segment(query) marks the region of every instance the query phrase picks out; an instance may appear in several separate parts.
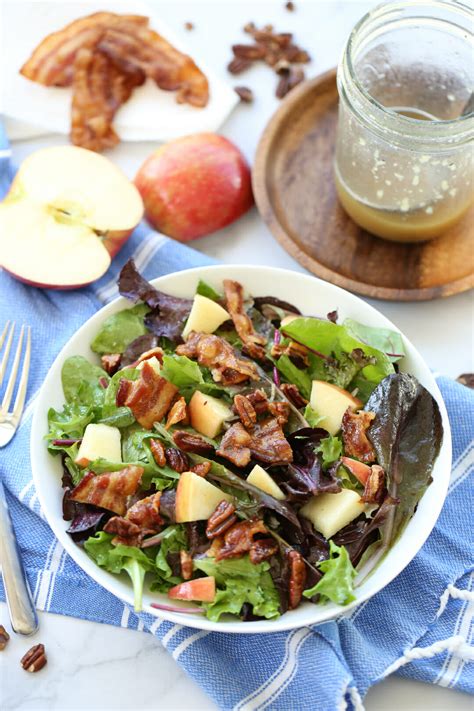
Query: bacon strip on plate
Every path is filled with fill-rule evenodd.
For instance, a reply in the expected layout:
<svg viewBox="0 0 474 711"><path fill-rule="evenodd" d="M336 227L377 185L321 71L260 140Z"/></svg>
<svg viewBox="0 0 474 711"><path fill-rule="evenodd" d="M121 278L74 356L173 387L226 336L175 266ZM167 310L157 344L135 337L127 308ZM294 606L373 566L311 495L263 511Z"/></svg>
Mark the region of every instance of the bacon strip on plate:
<svg viewBox="0 0 474 711"><path fill-rule="evenodd" d="M341 428L345 454L350 457L354 457L366 463L370 463L376 461L376 455L372 445L367 436L367 431L375 417L375 413L366 411L353 412L348 408L343 416Z"/></svg>
<svg viewBox="0 0 474 711"><path fill-rule="evenodd" d="M241 359L237 357L231 345L224 339L216 335L192 332L185 343L178 346L176 350L177 354L196 359L200 365L210 368L214 381L221 382L225 385L239 384L250 379L259 380L259 375L255 364L248 360Z"/></svg>
<svg viewBox="0 0 474 711"><path fill-rule="evenodd" d="M253 357L261 360L265 358L265 351L263 347L267 341L265 337L255 332L253 324L250 318L244 309L243 288L239 282L227 279L223 281L227 309L233 321L236 330L245 347L247 352Z"/></svg>
<svg viewBox="0 0 474 711"><path fill-rule="evenodd" d="M164 416L168 413L178 393L178 388L174 385L159 375L149 363L145 360L141 373L140 379L133 382L130 388L124 404L131 409L134 416L139 423L146 429L151 429L154 423L161 421Z"/></svg>
<svg viewBox="0 0 474 711"><path fill-rule="evenodd" d="M163 524L163 520L160 515L159 511L161 491L138 501L130 507L124 517L115 516L108 521L104 527L105 532L116 534L112 542L115 545L120 544L136 546L140 544L144 536L158 532Z"/></svg>
<svg viewBox="0 0 474 711"><path fill-rule="evenodd" d="M137 492L144 470L141 466L130 465L116 472L108 472L98 475L88 472L77 486L70 493L70 500L94 505L111 511L123 517L127 509L127 498Z"/></svg>

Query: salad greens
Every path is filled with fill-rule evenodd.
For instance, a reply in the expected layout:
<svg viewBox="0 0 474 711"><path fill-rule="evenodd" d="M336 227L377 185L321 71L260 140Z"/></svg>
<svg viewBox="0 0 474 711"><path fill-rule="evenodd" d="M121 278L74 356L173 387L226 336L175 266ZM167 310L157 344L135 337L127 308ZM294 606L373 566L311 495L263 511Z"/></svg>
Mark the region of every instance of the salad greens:
<svg viewBox="0 0 474 711"><path fill-rule="evenodd" d="M69 532L97 565L116 575L127 573L133 586L136 611L141 609L144 590L168 595L171 600L192 600L212 622L233 614L243 620L274 619L306 599L315 604L346 605L355 600L359 569L371 570L401 533L428 484L442 440L441 417L435 400L413 376L395 371L405 352L400 334L363 325L350 318L338 324L336 311L324 318L301 316L295 306L270 295L246 300L240 284L226 279L221 293L202 280L196 286L204 324L210 301L224 305L231 318L205 333L191 333L185 343L181 335L193 301L164 294L147 282L130 260L120 272L119 291L136 305L112 315L103 324L90 345L98 363L79 355L67 359L62 368L63 409L49 409L46 443L50 452L63 460L64 517L71 522ZM326 403L312 399L314 381L330 395ZM320 424L335 418L337 426L324 429ZM358 413L356 396L366 406Z"/></svg>

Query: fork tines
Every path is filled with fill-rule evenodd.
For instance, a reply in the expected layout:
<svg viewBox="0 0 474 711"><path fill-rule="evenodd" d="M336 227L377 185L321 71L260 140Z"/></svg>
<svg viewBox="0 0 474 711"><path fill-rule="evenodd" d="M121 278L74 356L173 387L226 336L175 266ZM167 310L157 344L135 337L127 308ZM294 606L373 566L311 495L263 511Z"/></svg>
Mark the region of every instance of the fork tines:
<svg viewBox="0 0 474 711"><path fill-rule="evenodd" d="M6 383L6 388L0 408L0 423L6 419L15 427L18 423L23 409L26 394L31 353L31 330L29 326L22 325L19 338L13 360L11 371L8 379ZM14 337L15 327L15 323L8 321L5 326L0 336L0 352L3 348L3 353L0 365L0 388L4 379L9 361L10 353ZM17 378L19 368L21 359L25 334L26 336L26 346L24 350L23 362L19 379L17 383ZM17 392L14 405L13 410L9 411L10 404L12 399L16 382L17 386Z"/></svg>

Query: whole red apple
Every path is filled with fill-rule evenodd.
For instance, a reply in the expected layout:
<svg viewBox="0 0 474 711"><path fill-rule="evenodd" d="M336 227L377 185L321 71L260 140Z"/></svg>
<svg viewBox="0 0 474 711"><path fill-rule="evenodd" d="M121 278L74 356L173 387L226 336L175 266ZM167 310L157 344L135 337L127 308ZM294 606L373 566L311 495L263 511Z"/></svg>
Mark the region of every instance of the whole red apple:
<svg viewBox="0 0 474 711"><path fill-rule="evenodd" d="M179 241L186 242L215 231L233 222L253 205L250 170L240 150L223 136L211 133L201 133L180 138L163 145L146 160L137 173L135 183L143 199L145 207L145 216L153 227Z"/></svg>

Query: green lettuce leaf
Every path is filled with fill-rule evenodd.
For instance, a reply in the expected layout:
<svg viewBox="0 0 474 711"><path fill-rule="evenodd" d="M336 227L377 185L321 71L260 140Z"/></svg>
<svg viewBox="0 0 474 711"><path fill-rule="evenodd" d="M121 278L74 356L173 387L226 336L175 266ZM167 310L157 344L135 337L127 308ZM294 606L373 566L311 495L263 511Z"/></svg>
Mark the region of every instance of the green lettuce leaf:
<svg viewBox="0 0 474 711"><path fill-rule="evenodd" d="M187 539L185 527L181 524L174 524L167 527L160 535L162 536L160 546L155 559L155 570L156 576L149 587L153 591L165 592L172 586L182 582L182 578L174 576L171 568L167 561L167 557L168 553L178 553L182 550L187 550Z"/></svg>
<svg viewBox="0 0 474 711"><path fill-rule="evenodd" d="M176 386L182 395L189 399L196 389L204 393L209 395L220 396L225 393L225 388L216 384L205 370L200 368L198 364L190 359L186 356L182 356L165 354L163 357L163 365L161 369L161 375Z"/></svg>
<svg viewBox="0 0 474 711"><path fill-rule="evenodd" d="M91 363L82 356L72 356L65 361L62 368L61 375L62 385L65 398L68 403L73 403L91 407L96 411L100 411L104 402L106 390L100 383L100 381L109 383L110 379L107 373L101 368Z"/></svg>
<svg viewBox="0 0 474 711"><path fill-rule="evenodd" d="M46 439L50 442L55 439L81 438L87 425L94 420L94 414L91 408L85 405L81 405L76 403L67 403L60 412L51 407L48 412L48 424L49 432ZM62 449L61 447L57 448L50 444L49 449Z"/></svg>
<svg viewBox="0 0 474 711"><path fill-rule="evenodd" d="M101 355L115 353L123 353L128 345L138 337L148 332L144 324L144 315L150 311L149 307L144 304L139 304L129 309L125 309L111 316L103 323L101 328L95 337L91 344L91 349L95 352Z"/></svg>
<svg viewBox="0 0 474 711"><path fill-rule="evenodd" d="M194 567L209 576L214 576L216 581L217 589L215 600L208 604L203 604L208 618L213 621L218 621L222 614L239 614L244 603L250 603L253 607L253 614L270 619L279 617L279 596L269 572L270 566L267 561L256 565L252 564L248 556L242 558L217 561L213 558L207 557L194 559Z"/></svg>
<svg viewBox="0 0 474 711"><path fill-rule="evenodd" d="M299 369L296 365L294 365L288 356L282 355L276 362L276 366L279 371L289 383L295 384L306 399L309 399L311 395L312 379L307 371Z"/></svg>
<svg viewBox="0 0 474 711"><path fill-rule="evenodd" d="M311 427L315 428L319 426L319 424L324 417L318 415L316 411L312 408L310 404L308 404L305 409L304 413L304 417L307 421L310 426Z"/></svg>
<svg viewBox="0 0 474 711"><path fill-rule="evenodd" d="M142 610L142 603L144 580L146 572L153 571L155 567L154 562L144 551L136 547L120 545L115 546L111 543L113 536L102 531L85 540L84 547L89 556L101 567L116 575L125 570L132 581L134 593L134 608L137 613Z"/></svg>
<svg viewBox="0 0 474 711"><path fill-rule="evenodd" d="M342 453L342 442L338 437L329 435L329 436L321 440L315 449L315 451L322 453L323 467L326 468L341 457Z"/></svg>
<svg viewBox="0 0 474 711"><path fill-rule="evenodd" d="M199 280L199 282L196 289L196 293L207 298L212 300L218 302L222 300L222 296L211 286L203 280Z"/></svg>
<svg viewBox="0 0 474 711"><path fill-rule="evenodd" d="M360 323L352 319L346 318L342 324L352 336L362 342L387 354L392 362L396 362L403 358L405 354L403 339L400 333L388 329L371 327Z"/></svg>
<svg viewBox="0 0 474 711"><path fill-rule="evenodd" d="M123 461L129 464L133 463L143 467L144 471L142 479L142 485L146 487L153 483L159 491L175 486L179 477L178 473L166 465L160 468L156 463L149 444L149 440L156 437L156 433L141 429L137 424L123 431L122 438L122 455Z"/></svg>
<svg viewBox="0 0 474 711"><path fill-rule="evenodd" d="M340 605L346 605L355 599L353 588L354 579L356 575L356 571L352 565L346 548L343 546L339 547L330 540L330 558L319 563L318 567L324 574L317 584L311 588L304 591L303 594L307 599L319 594L321 602L331 601Z"/></svg>

